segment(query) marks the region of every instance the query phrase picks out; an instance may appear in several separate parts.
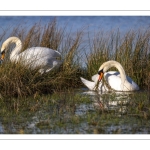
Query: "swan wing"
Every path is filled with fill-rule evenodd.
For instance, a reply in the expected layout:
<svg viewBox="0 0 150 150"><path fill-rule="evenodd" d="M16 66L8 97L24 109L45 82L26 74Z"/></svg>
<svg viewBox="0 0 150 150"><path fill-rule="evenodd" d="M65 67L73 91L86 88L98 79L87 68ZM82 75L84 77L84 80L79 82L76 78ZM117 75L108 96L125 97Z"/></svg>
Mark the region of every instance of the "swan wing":
<svg viewBox="0 0 150 150"><path fill-rule="evenodd" d="M90 90L94 90L95 84L96 83L85 79L81 77L80 78L81 80L84 85Z"/></svg>
<svg viewBox="0 0 150 150"><path fill-rule="evenodd" d="M119 89L120 91L120 87L121 81L119 72L113 71L108 71L110 72L106 72L104 75L105 78L107 82L112 88L116 90ZM96 74L92 76L92 81L94 81L95 85L97 83L99 75L97 74ZM105 91L108 90L106 86L104 87L100 82L99 85L99 89L101 89L101 91Z"/></svg>
<svg viewBox="0 0 150 150"><path fill-rule="evenodd" d="M112 88L115 90L120 91L130 91L139 90L139 86L128 76L126 76L127 80L125 83L124 81L123 88L122 90L121 84L121 80L120 73L118 72L114 72L110 71L110 72L105 73L105 75L104 75L106 80L111 87Z"/></svg>
<svg viewBox="0 0 150 150"><path fill-rule="evenodd" d="M98 74L94 74L96 75L93 75L91 79L93 80L91 81L95 81L93 82L97 83L99 75Z"/></svg>
<svg viewBox="0 0 150 150"><path fill-rule="evenodd" d="M43 47L33 47L28 49L27 49L21 53L19 55L18 59L20 59L25 65L29 65L33 68L35 68L39 66L44 66L48 68L51 68L59 64L61 64L61 55L58 51Z"/></svg>
<svg viewBox="0 0 150 150"><path fill-rule="evenodd" d="M109 72L111 73L108 72L104 74L105 79L108 84L109 84L112 89L119 91L121 91L121 85L120 87L121 83L121 79L118 73L119 72L113 72L115 73Z"/></svg>
<svg viewBox="0 0 150 150"><path fill-rule="evenodd" d="M55 57L60 57L61 55L58 51L43 47L31 47L33 48L29 48L24 51L19 55L22 56L23 56L27 59L44 59L42 58L46 59L44 58L51 59Z"/></svg>
<svg viewBox="0 0 150 150"><path fill-rule="evenodd" d="M127 81L130 83L132 90L139 90L139 86L128 76L125 77L127 77Z"/></svg>

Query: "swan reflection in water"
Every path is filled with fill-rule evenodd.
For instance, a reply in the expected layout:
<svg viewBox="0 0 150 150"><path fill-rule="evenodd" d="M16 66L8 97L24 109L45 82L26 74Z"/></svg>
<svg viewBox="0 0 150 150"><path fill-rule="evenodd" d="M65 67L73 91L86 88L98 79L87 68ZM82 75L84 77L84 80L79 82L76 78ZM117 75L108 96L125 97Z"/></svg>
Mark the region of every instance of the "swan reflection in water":
<svg viewBox="0 0 150 150"><path fill-rule="evenodd" d="M129 95L134 91L139 91L139 86L128 76L126 74L123 67L122 66L119 62L112 60L105 62L99 67L98 74L93 75L92 77L92 81L90 81L81 77L80 76L82 83L91 91L85 92L88 94L97 95L92 97L95 99L93 101L95 106L103 110L114 110L114 109L124 113L126 112L126 106L130 101L130 97ZM118 71L107 71L114 66ZM95 92L96 94L93 93Z"/></svg>
<svg viewBox="0 0 150 150"><path fill-rule="evenodd" d="M114 112L121 114L119 113L123 114L127 113L127 105L131 103L131 95L135 92L106 92L102 94L97 91L87 91L82 93L90 96L94 106L94 108L99 110L106 111L116 111Z"/></svg>

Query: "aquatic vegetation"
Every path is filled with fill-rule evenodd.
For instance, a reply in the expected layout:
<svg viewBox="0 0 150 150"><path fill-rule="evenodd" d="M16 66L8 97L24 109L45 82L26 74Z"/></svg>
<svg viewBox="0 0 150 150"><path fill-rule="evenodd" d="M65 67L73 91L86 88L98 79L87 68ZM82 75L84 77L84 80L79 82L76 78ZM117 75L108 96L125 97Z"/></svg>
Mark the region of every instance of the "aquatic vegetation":
<svg viewBox="0 0 150 150"><path fill-rule="evenodd" d="M47 133L56 134L84 134L108 134L137 133L150 133L149 123L150 113L150 104L147 96L147 92L143 92L139 93L137 92L129 93L125 95L113 93L106 94L100 97L101 96L97 94L93 95L84 94L82 90L81 91L77 90L77 91L60 92L56 92L52 94L47 95L43 95L32 97L18 99L14 98L7 101L1 99L0 102L0 123L1 133L5 133L34 134L40 133L49 134ZM94 105L96 101L101 101L103 105L108 106L103 109ZM121 111L122 106L127 107L125 112ZM123 103L125 100L129 100L127 102Z"/></svg>
<svg viewBox="0 0 150 150"><path fill-rule="evenodd" d="M86 41L87 32L86 29L81 29L73 33L68 31L66 25L59 27L57 23L56 19L55 19L45 25L38 23L29 28L19 25L16 27L14 27L12 31L8 37L13 36L19 37L23 43L22 51L30 47L39 46L47 47L53 49L55 49L61 53L63 62L58 69L52 71L45 75L41 76L37 73L38 68L34 70L31 70L23 66L19 63L15 65L9 61L9 56L6 56L6 58L0 66L0 82L1 94L3 97L26 96L32 95L37 93L42 94L57 91L67 90L71 88L79 88L83 85L80 80L81 76L89 79L93 74L97 74L97 71L100 65L106 61L111 60L115 60L119 62L123 67L127 75L131 77L140 87L140 88L149 89L149 72L150 68L149 57L149 46L150 30L129 31L123 35L117 30L112 31L105 33L101 30L95 32L93 36L88 35L89 39L90 40ZM5 31L0 37L1 41L5 40L4 36L9 31ZM13 46L7 49L10 51Z"/></svg>
<svg viewBox="0 0 150 150"><path fill-rule="evenodd" d="M86 65L87 71L87 75L89 79L94 74L96 74L98 69L100 65L107 61L112 60L118 61L123 67L127 75L131 77L141 88L146 88L146 90L149 86L149 78L150 64L149 53L150 47L149 43L150 39L150 32L149 27L148 29L135 31L129 31L126 33L122 35L119 31L119 30L112 31L105 33L101 31L95 33L94 38L90 38L90 36L89 35L90 46L91 46L89 54L86 56L87 60ZM115 67L114 69L110 71L116 71Z"/></svg>
<svg viewBox="0 0 150 150"><path fill-rule="evenodd" d="M82 70L80 64L80 57L78 53L80 46L82 38L83 31L76 32L73 37L70 33L66 33L65 28L58 28L57 25L56 20L54 20L43 27L42 25L38 24L35 25L26 31L20 27L15 28L12 32L13 36L17 36L23 41L23 45L22 52L29 47L37 46L41 46L50 48L58 50L62 56L62 64L57 69L53 70L46 74L41 75L38 73L39 67L38 67L33 70L29 69L28 66L22 66L22 64L18 62L17 64L11 63L7 54L5 59L0 66L0 83L1 95L4 97L20 97L32 95L37 93L42 94L50 93L54 91L64 90L70 88L75 88L81 85L79 77L82 73ZM6 51L8 52L12 49L11 47Z"/></svg>
<svg viewBox="0 0 150 150"><path fill-rule="evenodd" d="M28 30L21 26L15 27L9 36L18 36L23 42L23 47L22 51L33 46L43 46L58 50L62 55L63 62L59 67L52 71L41 76L37 68L33 70L23 66L19 63L17 64L9 62L8 55L0 66L0 133L37 134L37 133L48 134L73 134L108 134L137 133L150 133L149 123L150 117L149 74L150 69L149 56L149 36L150 30L142 31L130 31L122 36L119 30L111 32L106 34L101 31L97 32L94 36L89 36L89 40L87 41L83 38L88 35L83 29L73 33L66 31L66 26L59 28L55 19L51 22L43 26L40 23L33 26ZM135 92L125 93L109 92L102 95L96 92L89 95L87 89L83 89L84 85L81 83L80 76L87 78L91 78L91 75L96 74L99 67L102 63L109 60L115 60L121 63L127 75L131 77L140 87L141 91ZM5 40L4 36L7 33L0 35L1 41ZM8 51L12 48L10 47Z"/></svg>

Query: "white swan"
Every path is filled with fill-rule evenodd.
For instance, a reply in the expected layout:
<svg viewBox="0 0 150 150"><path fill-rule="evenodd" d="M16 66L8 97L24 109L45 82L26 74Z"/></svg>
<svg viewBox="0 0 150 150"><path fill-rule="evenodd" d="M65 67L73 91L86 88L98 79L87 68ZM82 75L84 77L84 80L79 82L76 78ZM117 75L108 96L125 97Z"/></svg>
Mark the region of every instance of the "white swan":
<svg viewBox="0 0 150 150"><path fill-rule="evenodd" d="M3 60L8 49L8 46L10 46L10 44L15 43L16 45L15 47L10 54L10 60L13 62L17 63L18 61L22 63L24 64L22 65L26 65L30 67L32 68L30 69L34 69L38 67L40 68L39 71L41 74L45 72L48 72L55 67L60 65L61 63L61 55L58 51L54 50L44 47L35 47L29 48L22 52L21 51L22 47L22 43L20 39L16 37L10 37L2 44L1 51L1 60Z"/></svg>
<svg viewBox="0 0 150 150"><path fill-rule="evenodd" d="M97 88L99 90L97 91L103 92L108 91L110 88L116 91L132 91L139 90L139 86L129 77L125 75L125 72L121 64L116 61L110 60L112 61L108 61L102 64L99 69L98 74L92 76L93 83L92 81L89 81L81 77L80 77L83 84L91 90L95 90L95 87L97 83L99 84ZM107 70L111 68L111 67L115 67L117 68L119 72L113 71L106 72ZM106 81L108 83L109 87L104 84L101 82L100 82L102 79L104 75L105 82Z"/></svg>

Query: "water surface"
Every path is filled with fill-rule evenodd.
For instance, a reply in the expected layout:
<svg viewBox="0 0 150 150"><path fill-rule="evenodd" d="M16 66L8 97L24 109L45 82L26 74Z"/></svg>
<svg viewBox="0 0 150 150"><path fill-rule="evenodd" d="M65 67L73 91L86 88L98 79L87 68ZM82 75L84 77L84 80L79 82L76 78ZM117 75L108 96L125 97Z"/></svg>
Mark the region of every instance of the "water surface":
<svg viewBox="0 0 150 150"><path fill-rule="evenodd" d="M32 106L32 109L24 111L19 111L17 112L12 110L11 112L6 110L6 116L1 113L0 120L0 133L3 134L150 134L150 120L149 109L150 111L149 103L147 99L147 92L140 92L140 95L139 92L122 94L118 93L116 94L112 93L101 95L95 92L90 92L86 89L80 89L75 92L71 93L59 93L52 96L46 96L41 97L43 102L37 106L37 104Z"/></svg>

